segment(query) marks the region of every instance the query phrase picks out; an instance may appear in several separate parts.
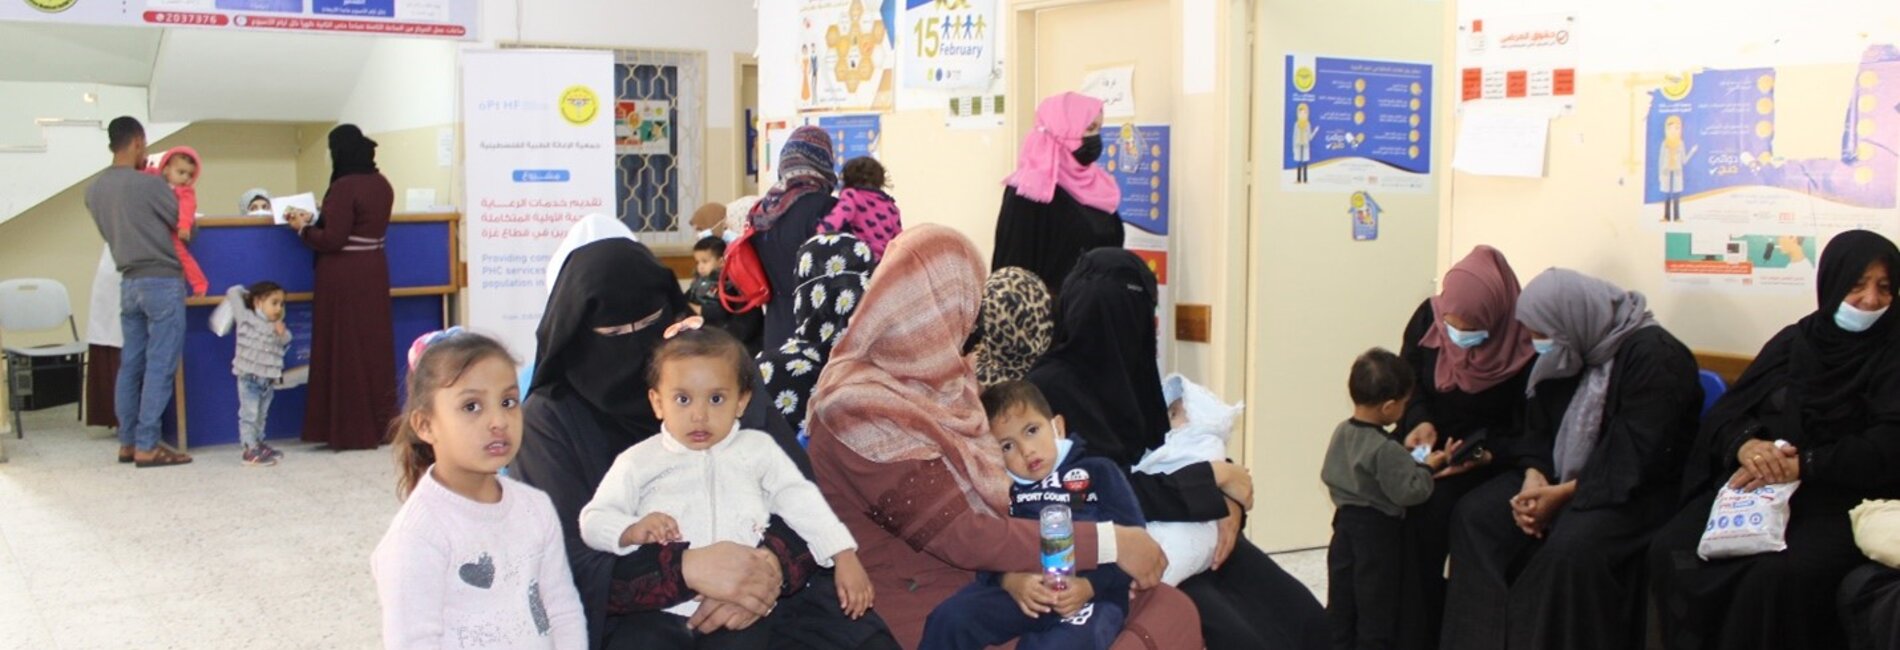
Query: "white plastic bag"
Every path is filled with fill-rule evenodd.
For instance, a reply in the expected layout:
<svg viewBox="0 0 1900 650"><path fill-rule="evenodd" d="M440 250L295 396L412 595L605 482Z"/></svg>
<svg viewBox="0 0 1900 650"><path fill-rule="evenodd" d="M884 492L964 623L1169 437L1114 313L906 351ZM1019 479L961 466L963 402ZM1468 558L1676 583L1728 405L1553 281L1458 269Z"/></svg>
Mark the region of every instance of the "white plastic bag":
<svg viewBox="0 0 1900 650"><path fill-rule="evenodd" d="M1886 500L1867 500L1849 512L1856 543L1867 557L1891 568L1900 569L1900 501Z"/></svg>
<svg viewBox="0 0 1900 650"><path fill-rule="evenodd" d="M229 334L233 330L235 317L233 302L230 298L220 302L209 316L209 328L216 336L223 337Z"/></svg>
<svg viewBox="0 0 1900 650"><path fill-rule="evenodd" d="M1188 421L1186 425L1169 432L1163 445L1145 454L1131 470L1138 473L1168 474L1190 465L1203 462L1223 462L1226 457L1226 445L1242 406L1224 404L1217 395L1175 373L1163 381L1164 398L1169 404L1182 399ZM1211 567L1219 530L1215 522L1151 522L1146 529L1167 555L1169 562L1162 581L1173 586Z"/></svg>
<svg viewBox="0 0 1900 650"><path fill-rule="evenodd" d="M1705 560L1742 557L1764 553L1780 552L1787 548L1785 535L1790 512L1790 502L1800 484L1799 480L1786 483L1769 485L1747 492L1724 485L1720 490L1711 509L1706 528L1698 547L1698 555Z"/></svg>

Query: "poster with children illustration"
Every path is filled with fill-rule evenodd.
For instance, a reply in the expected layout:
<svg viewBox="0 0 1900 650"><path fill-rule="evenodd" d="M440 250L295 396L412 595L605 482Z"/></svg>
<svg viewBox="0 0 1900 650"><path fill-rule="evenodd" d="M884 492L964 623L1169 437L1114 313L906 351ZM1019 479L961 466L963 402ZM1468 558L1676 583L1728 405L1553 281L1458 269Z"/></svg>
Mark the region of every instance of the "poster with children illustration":
<svg viewBox="0 0 1900 650"><path fill-rule="evenodd" d="M1349 192L1368 188L1397 193L1425 193L1431 190L1432 72L1431 64L1336 58L1294 54L1286 56L1286 81L1282 187L1288 190Z"/></svg>
<svg viewBox="0 0 1900 650"><path fill-rule="evenodd" d="M892 28L898 0L802 0L799 15L800 26L799 55L801 75L798 108L804 111L840 111L888 108L893 103L895 80L893 69L896 32Z"/></svg>

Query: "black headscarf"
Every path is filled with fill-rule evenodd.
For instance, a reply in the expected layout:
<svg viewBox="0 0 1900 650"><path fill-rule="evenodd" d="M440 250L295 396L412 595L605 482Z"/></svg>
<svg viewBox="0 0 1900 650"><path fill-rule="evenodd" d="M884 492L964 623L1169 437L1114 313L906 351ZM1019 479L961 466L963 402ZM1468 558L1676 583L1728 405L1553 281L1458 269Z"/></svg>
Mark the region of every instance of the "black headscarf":
<svg viewBox="0 0 1900 650"><path fill-rule="evenodd" d="M369 174L378 172L375 159L376 142L364 136L357 126L350 124L343 124L334 128L328 135L328 141L333 168L332 183L346 176L358 174Z"/></svg>
<svg viewBox="0 0 1900 650"><path fill-rule="evenodd" d="M1738 464L1729 455L1756 421L1774 438L1787 440L1799 447L1823 444L1867 427L1869 391L1876 378L1900 372L1900 355L1891 352L1899 318L1889 312L1864 333L1843 330L1835 323L1834 314L1873 262L1884 262L1892 279L1900 269L1900 250L1884 236L1862 229L1836 235L1823 252L1816 275L1817 309L1771 339L1739 379L1703 419L1696 457L1708 462L1692 463L1685 486L1697 492ZM1769 401L1774 408L1759 408Z"/></svg>
<svg viewBox="0 0 1900 650"><path fill-rule="evenodd" d="M1156 328L1157 284L1155 275L1137 255L1120 248L1097 248L1083 256L1065 279L1055 310L1056 331L1054 344L1028 376L1043 392L1074 434L1084 437L1094 451L1125 467L1135 464L1145 451L1161 445L1170 426L1158 369Z"/></svg>
<svg viewBox="0 0 1900 650"><path fill-rule="evenodd" d="M664 330L686 313L687 303L673 272L643 245L625 238L610 238L576 248L561 269L537 332L537 365L530 392L543 389L571 390L596 410L616 420L626 432L644 436L660 430L647 397L646 368L653 349L662 341ZM594 329L630 326L631 333L603 336Z"/></svg>

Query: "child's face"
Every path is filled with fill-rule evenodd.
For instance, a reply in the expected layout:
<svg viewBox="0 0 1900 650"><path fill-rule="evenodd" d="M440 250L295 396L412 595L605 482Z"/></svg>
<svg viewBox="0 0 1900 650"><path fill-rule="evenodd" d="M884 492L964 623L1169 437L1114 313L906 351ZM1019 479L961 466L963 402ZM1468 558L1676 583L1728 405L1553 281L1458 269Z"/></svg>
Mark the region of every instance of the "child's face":
<svg viewBox="0 0 1900 650"><path fill-rule="evenodd" d="M1185 408L1185 399L1177 399L1169 405L1169 415L1171 428L1178 429L1187 426L1189 422Z"/></svg>
<svg viewBox="0 0 1900 650"><path fill-rule="evenodd" d="M738 378L729 359L705 356L670 358L661 368L658 385L649 390L649 396L655 415L662 420L668 433L689 449L702 450L713 447L730 435L734 424L749 402L750 394L741 392Z"/></svg>
<svg viewBox="0 0 1900 650"><path fill-rule="evenodd" d="M722 261L720 257L709 251L696 251L693 253L696 264L696 271L699 276L710 276L719 271Z"/></svg>
<svg viewBox="0 0 1900 650"><path fill-rule="evenodd" d="M255 213L260 212L269 212L271 208L268 200L264 198L260 197L252 200L247 207L247 212Z"/></svg>
<svg viewBox="0 0 1900 650"><path fill-rule="evenodd" d="M1055 470L1060 460L1057 456L1057 441L1065 437L1063 420L1060 416L1048 417L1025 405L1017 405L991 421L992 434L1002 446L1006 468L1017 477L1034 481L1042 480Z"/></svg>
<svg viewBox="0 0 1900 650"><path fill-rule="evenodd" d="M174 187L191 186L197 166L188 156L178 155L173 157L166 163L163 173L165 181Z"/></svg>
<svg viewBox="0 0 1900 650"><path fill-rule="evenodd" d="M277 291L258 298L253 301L256 310L271 321L281 321L284 316L284 301L285 293Z"/></svg>
<svg viewBox="0 0 1900 650"><path fill-rule="evenodd" d="M432 446L438 465L456 471L483 474L495 474L513 460L520 446L522 426L519 393L514 365L504 357L490 357L474 363L455 382L433 392L430 408L417 424L416 429L421 439Z"/></svg>

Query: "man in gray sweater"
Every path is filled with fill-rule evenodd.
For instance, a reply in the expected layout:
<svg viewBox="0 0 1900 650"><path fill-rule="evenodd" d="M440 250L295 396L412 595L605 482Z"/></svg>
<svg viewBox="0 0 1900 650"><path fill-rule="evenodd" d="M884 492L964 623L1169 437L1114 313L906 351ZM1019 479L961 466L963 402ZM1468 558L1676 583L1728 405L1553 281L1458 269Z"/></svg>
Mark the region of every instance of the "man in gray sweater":
<svg viewBox="0 0 1900 650"><path fill-rule="evenodd" d="M100 174L86 193L86 204L122 275L120 315L125 340L115 394L120 440L119 463L135 463L139 467L160 467L190 463L191 457L160 446L161 417L172 399L174 375L181 356L184 339L187 285L171 238L178 224L179 206L173 190L159 177L139 172L145 163L146 137L142 125L130 116L115 118L107 127L114 164Z"/></svg>

